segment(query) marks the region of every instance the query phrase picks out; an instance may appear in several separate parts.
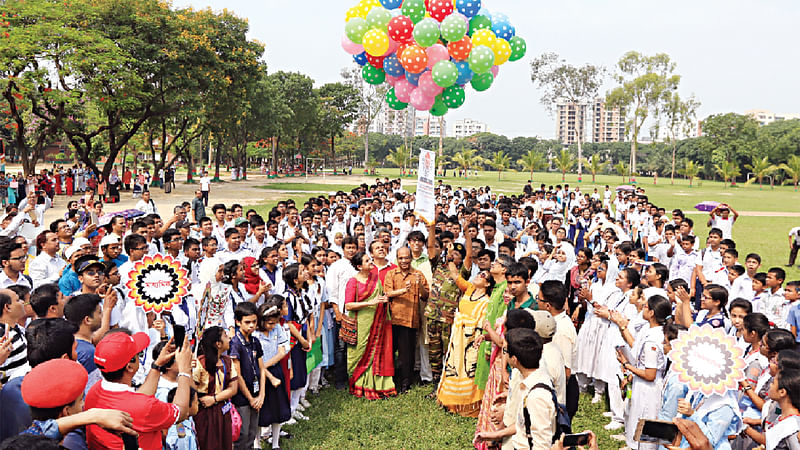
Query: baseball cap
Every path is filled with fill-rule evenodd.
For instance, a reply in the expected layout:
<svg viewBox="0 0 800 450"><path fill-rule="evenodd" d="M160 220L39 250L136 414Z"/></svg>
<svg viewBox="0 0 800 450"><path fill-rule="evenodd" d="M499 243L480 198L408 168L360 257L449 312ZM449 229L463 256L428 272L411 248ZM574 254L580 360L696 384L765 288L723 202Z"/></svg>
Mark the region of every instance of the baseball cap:
<svg viewBox="0 0 800 450"><path fill-rule="evenodd" d="M24 377L21 386L21 394L25 403L31 407L42 408L55 408L73 403L83 392L88 380L88 375L85 369L80 363L67 359L60 358L47 361L36 366Z"/></svg>
<svg viewBox="0 0 800 450"><path fill-rule="evenodd" d="M533 317L535 324L535 332L543 339L550 339L556 333L556 322L552 315L548 312L539 310L537 311L526 308L526 309Z"/></svg>
<svg viewBox="0 0 800 450"><path fill-rule="evenodd" d="M141 332L130 335L124 332L114 332L105 336L97 345L94 356L94 362L102 372L113 372L121 369L127 365L136 355L144 350L148 347L150 340L146 333Z"/></svg>
<svg viewBox="0 0 800 450"><path fill-rule="evenodd" d="M106 234L101 240L99 245L101 248L108 245L116 244L121 243L119 239L116 235L112 234Z"/></svg>
<svg viewBox="0 0 800 450"><path fill-rule="evenodd" d="M81 274L89 268L93 266L97 266L104 270L106 266L94 255L84 255L77 259L74 266L76 273Z"/></svg>
<svg viewBox="0 0 800 450"><path fill-rule="evenodd" d="M86 245L91 245L91 243L87 238L81 237L73 240L72 245L80 247Z"/></svg>
<svg viewBox="0 0 800 450"><path fill-rule="evenodd" d="M235 226L239 227L238 226L244 223L248 223L247 219L243 218L240 217L235 220Z"/></svg>

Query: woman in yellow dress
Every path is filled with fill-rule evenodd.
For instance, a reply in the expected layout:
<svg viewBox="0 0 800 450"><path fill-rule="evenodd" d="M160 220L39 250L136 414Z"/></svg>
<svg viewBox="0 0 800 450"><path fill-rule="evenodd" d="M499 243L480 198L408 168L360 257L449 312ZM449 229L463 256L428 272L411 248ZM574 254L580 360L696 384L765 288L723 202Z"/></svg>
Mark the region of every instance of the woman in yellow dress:
<svg viewBox="0 0 800 450"><path fill-rule="evenodd" d="M476 386L474 381L477 364L478 349L474 344L475 338L481 331L481 325L485 318L494 281L488 271L481 271L471 283L458 275L452 266L451 273L463 295L459 303L452 327L451 336L441 380L437 392L437 402L450 411L466 417L478 417L483 391Z"/></svg>

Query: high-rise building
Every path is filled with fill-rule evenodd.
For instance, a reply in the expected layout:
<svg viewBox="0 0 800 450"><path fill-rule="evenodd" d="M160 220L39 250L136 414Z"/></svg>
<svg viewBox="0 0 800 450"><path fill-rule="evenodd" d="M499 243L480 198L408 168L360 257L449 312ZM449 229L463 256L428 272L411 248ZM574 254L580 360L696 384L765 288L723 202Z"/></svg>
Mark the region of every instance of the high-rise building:
<svg viewBox="0 0 800 450"><path fill-rule="evenodd" d="M456 120L454 126L454 131L453 135L457 138L464 138L479 133L486 132L488 131L488 127L485 123L470 119Z"/></svg>
<svg viewBox="0 0 800 450"><path fill-rule="evenodd" d="M446 137L446 120L441 118L442 123L440 128L440 118L429 115L425 118L419 117L416 118L415 136L431 136L440 137Z"/></svg>
<svg viewBox="0 0 800 450"><path fill-rule="evenodd" d="M375 120L381 120L383 127L383 133L391 135L397 135L411 137L415 135L416 121L416 111L410 104L406 109L399 111L394 110L384 103L380 116Z"/></svg>
<svg viewBox="0 0 800 450"><path fill-rule="evenodd" d="M566 147L577 142L580 135L582 142L586 142L586 125L585 127L587 106L588 105L568 102L557 103L556 110L556 138Z"/></svg>
<svg viewBox="0 0 800 450"><path fill-rule="evenodd" d="M591 121L592 125L591 130L591 142L597 143L608 142L623 142L625 139L625 117L624 110L618 107L614 108L606 108L604 99L600 98L596 98L592 104Z"/></svg>
<svg viewBox="0 0 800 450"><path fill-rule="evenodd" d="M756 119L761 126L767 125L774 122L787 120L800 119L800 114L796 113L774 113L774 112L762 109L756 109L745 111L745 115L748 115Z"/></svg>

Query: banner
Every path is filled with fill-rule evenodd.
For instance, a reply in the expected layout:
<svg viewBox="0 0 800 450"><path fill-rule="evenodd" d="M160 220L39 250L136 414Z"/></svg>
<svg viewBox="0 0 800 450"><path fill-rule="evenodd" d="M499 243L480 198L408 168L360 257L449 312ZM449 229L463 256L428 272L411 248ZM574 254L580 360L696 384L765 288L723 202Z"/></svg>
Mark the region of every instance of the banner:
<svg viewBox="0 0 800 450"><path fill-rule="evenodd" d="M435 167L435 152L420 148L418 178L416 196L416 205L415 212L420 216L432 223L435 219L435 200L434 191Z"/></svg>
<svg viewBox="0 0 800 450"><path fill-rule="evenodd" d="M135 263L134 267L129 273L130 278L126 285L129 290L128 296L141 308L146 312L154 312L158 314L165 311L170 311L172 307L180 303L188 291L189 283L186 271L178 260L173 259L170 255L157 254L153 256L147 256L143 259Z"/></svg>

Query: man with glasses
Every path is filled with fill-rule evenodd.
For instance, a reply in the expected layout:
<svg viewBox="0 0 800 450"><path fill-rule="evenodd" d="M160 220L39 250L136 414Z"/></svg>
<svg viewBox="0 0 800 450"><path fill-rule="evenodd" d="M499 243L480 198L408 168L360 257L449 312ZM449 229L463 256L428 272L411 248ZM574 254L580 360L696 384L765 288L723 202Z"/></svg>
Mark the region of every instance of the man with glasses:
<svg viewBox="0 0 800 450"><path fill-rule="evenodd" d="M119 267L120 277L120 285L124 292L125 305L121 305L121 308L123 317L119 325L125 327L134 332L147 331L148 327L148 323L146 315L142 309L136 307L133 301L127 300L127 296L128 292L127 283L130 279L129 274L134 267L135 263L141 260L147 255L148 247L146 239L142 236L138 234L131 234L125 238L124 245L125 251L131 258Z"/></svg>
<svg viewBox="0 0 800 450"><path fill-rule="evenodd" d="M9 380L23 376L31 370L27 360L27 343L24 329L17 324L25 316L25 308L24 301L15 293L8 289L0 289L0 322L6 330L6 336L0 339L0 343L5 351L8 346L11 346L9 355L5 361L0 367L0 371L3 375L0 379L4 385Z"/></svg>
<svg viewBox="0 0 800 450"><path fill-rule="evenodd" d="M31 278L23 274L27 258L27 254L20 243L11 241L0 247L0 263L4 269L0 273L0 288L5 288L9 286L17 284L32 289L33 285Z"/></svg>
<svg viewBox="0 0 800 450"><path fill-rule="evenodd" d="M179 230L173 228L169 228L164 233L162 237L165 251L166 253L176 259L180 259L184 241Z"/></svg>
<svg viewBox="0 0 800 450"><path fill-rule="evenodd" d="M59 247L58 235L54 232L46 230L39 234L36 239L36 245L39 253L31 262L29 266L29 274L33 281L33 288L37 287L43 284L57 282L62 273L63 269L66 265L66 261L57 255Z"/></svg>

